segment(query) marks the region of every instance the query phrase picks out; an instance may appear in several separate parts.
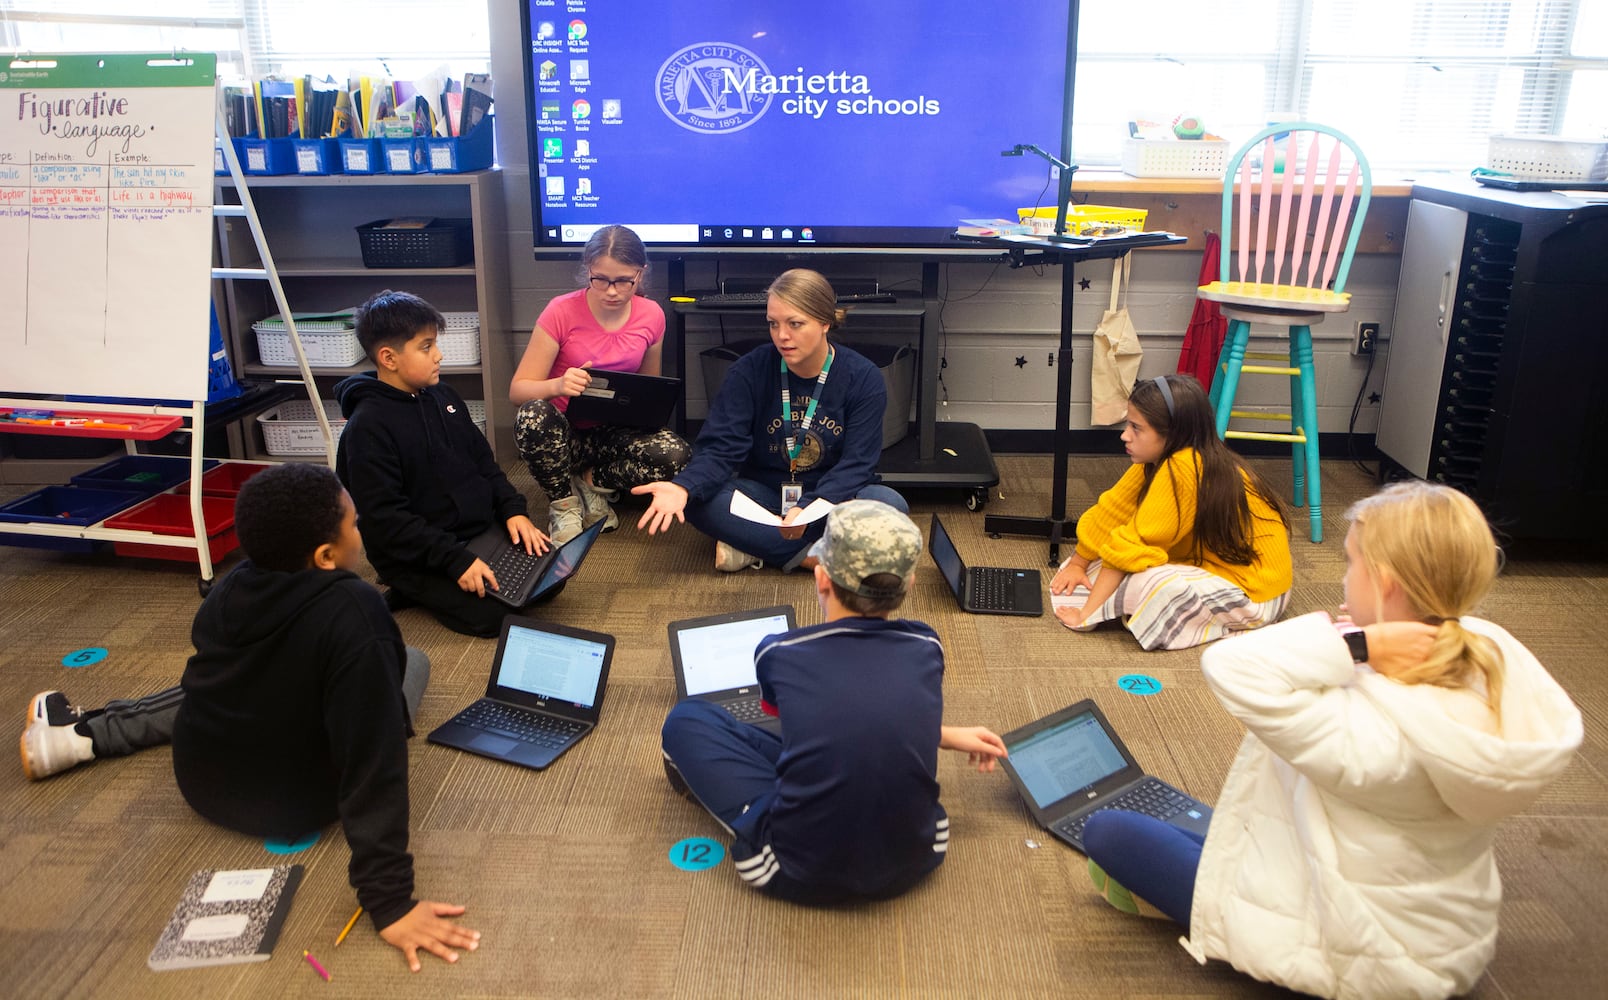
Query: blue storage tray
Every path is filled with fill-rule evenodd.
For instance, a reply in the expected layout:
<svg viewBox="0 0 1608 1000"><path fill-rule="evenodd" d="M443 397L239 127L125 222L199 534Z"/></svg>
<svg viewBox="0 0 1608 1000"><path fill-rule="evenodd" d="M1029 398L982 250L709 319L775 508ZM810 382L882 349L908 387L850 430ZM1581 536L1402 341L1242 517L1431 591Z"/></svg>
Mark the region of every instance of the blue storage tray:
<svg viewBox="0 0 1608 1000"><path fill-rule="evenodd" d="M309 175L325 175L343 172L339 138L304 139L292 138L291 141L295 156L295 170L298 174Z"/></svg>
<svg viewBox="0 0 1608 1000"><path fill-rule="evenodd" d="M190 462L188 458L147 455L126 455L70 478L72 486L90 489L105 489L138 491L147 496L158 494L188 480L190 475ZM211 469L219 463L215 460L203 460L203 470Z"/></svg>
<svg viewBox="0 0 1608 1000"><path fill-rule="evenodd" d="M243 173L250 175L277 175L292 174L296 172L296 158L291 137L268 139L240 139L239 151Z"/></svg>
<svg viewBox="0 0 1608 1000"><path fill-rule="evenodd" d="M385 172L379 139L363 139L341 138L338 142L342 171L351 174L373 174Z"/></svg>
<svg viewBox="0 0 1608 1000"><path fill-rule="evenodd" d="M51 486L27 495L0 506L0 523L53 523L86 526L100 521L145 499L148 494L133 491L89 489L73 486ZM106 543L100 540L82 538L19 534L0 531L0 544L62 551L91 552L103 547Z"/></svg>
<svg viewBox="0 0 1608 1000"><path fill-rule="evenodd" d="M494 134L494 116L486 115L466 136L446 138L431 137L425 140L427 152L427 170L438 173L457 173L474 171L491 168L495 153Z"/></svg>

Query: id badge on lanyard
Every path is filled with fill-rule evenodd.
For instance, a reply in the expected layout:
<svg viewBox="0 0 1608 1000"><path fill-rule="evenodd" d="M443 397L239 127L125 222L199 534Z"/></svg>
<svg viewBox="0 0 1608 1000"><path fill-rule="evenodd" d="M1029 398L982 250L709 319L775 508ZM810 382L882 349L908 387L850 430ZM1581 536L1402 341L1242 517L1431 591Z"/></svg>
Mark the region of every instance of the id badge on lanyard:
<svg viewBox="0 0 1608 1000"><path fill-rule="evenodd" d="M781 484L781 496L780 513L784 518L790 510L801 505L803 490L803 484L794 480Z"/></svg>

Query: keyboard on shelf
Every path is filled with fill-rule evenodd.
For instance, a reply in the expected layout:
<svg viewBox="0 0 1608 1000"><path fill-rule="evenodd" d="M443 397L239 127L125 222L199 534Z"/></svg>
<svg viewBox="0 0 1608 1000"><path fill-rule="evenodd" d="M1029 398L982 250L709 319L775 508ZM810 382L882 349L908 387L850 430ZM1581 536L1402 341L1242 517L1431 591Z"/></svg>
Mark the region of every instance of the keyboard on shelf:
<svg viewBox="0 0 1608 1000"><path fill-rule="evenodd" d="M695 305L708 308L764 308L768 301L768 293L764 291L745 291L741 292L711 292L696 294ZM839 305L850 305L860 303L891 303L897 301L897 296L892 292L842 293L835 298Z"/></svg>

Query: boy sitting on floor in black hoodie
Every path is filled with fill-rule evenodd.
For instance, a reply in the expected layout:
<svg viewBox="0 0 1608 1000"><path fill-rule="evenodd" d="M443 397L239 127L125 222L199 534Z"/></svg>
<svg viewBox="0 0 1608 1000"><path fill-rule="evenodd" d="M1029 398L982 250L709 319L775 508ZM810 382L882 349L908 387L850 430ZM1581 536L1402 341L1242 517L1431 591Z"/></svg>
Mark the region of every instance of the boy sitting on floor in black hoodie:
<svg viewBox="0 0 1608 1000"><path fill-rule="evenodd" d="M117 700L96 711L80 712L57 690L33 697L20 743L24 772L35 781L98 757L119 756L171 741L178 788L195 812L225 827L253 836L295 838L340 819L351 851L349 878L378 932L419 971L419 948L456 962L455 948L477 949L480 935L445 918L463 914L462 906L413 899L414 875L408 844L408 735L430 672L424 653L406 646L379 593L352 572L363 556L353 502L325 466L291 464L268 469L243 484L235 506L235 532L248 559L214 585L196 615L191 633L195 649L179 685L135 701Z"/></svg>
<svg viewBox="0 0 1608 1000"><path fill-rule="evenodd" d="M436 341L445 320L435 308L414 294L387 290L377 294L357 308L357 338L377 371L344 378L335 389L346 423L339 445L336 470L354 500L369 561L392 592L392 606L417 602L453 631L478 636L497 636L509 608L485 595L499 586L489 566L467 549L466 544L495 524L505 525L510 541L534 555L546 551L549 540L528 518L525 498L508 480L459 394L439 382L441 354Z"/></svg>

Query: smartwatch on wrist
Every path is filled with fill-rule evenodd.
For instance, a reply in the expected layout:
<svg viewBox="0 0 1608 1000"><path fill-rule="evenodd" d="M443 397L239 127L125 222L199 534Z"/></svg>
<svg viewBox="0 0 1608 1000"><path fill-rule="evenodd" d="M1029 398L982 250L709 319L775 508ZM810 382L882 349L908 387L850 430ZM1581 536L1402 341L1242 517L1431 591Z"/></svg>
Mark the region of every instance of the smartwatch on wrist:
<svg viewBox="0 0 1608 1000"><path fill-rule="evenodd" d="M1369 654L1365 631L1360 628L1354 628L1342 632L1342 636L1350 651L1353 661L1360 664L1368 662Z"/></svg>

